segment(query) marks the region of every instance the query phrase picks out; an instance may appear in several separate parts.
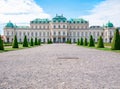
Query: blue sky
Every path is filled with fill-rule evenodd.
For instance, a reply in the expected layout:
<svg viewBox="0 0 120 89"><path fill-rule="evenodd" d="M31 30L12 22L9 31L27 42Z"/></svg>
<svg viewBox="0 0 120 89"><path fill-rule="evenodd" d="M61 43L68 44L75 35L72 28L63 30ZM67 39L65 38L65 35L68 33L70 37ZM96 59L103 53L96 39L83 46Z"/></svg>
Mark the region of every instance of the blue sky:
<svg viewBox="0 0 120 89"><path fill-rule="evenodd" d="M44 10L45 12L51 14L49 15L55 16L55 14L62 14L69 18L75 17L74 18L81 16L86 15L90 13L89 10L93 9L95 5L100 3L100 2L104 0L36 0L36 3L40 5Z"/></svg>
<svg viewBox="0 0 120 89"><path fill-rule="evenodd" d="M119 12L120 4L120 0L0 0L0 34L3 34L3 29L7 22L11 21L12 22L17 25L28 25L29 27L29 22L34 19L39 18L49 18L49 19L53 18L56 14L60 15L62 14L69 19L72 18L82 18L88 21L89 21L90 26L93 25L98 25L103 26L101 25L108 23L106 22L110 21L115 25L113 26L117 27L115 26L120 27L120 10Z"/></svg>

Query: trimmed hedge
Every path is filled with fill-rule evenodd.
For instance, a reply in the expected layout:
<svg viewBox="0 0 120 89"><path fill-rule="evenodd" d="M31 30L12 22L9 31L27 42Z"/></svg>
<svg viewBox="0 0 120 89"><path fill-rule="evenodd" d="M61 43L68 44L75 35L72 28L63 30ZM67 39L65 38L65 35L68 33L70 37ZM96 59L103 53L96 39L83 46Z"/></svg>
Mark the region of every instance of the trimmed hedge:
<svg viewBox="0 0 120 89"><path fill-rule="evenodd" d="M120 50L120 40L119 29L117 28L114 33L114 36L112 40L111 49L114 50Z"/></svg>
<svg viewBox="0 0 120 89"><path fill-rule="evenodd" d="M84 41L83 45L86 46L88 46L87 38L85 38Z"/></svg>
<svg viewBox="0 0 120 89"><path fill-rule="evenodd" d="M37 38L35 38L35 45L38 45Z"/></svg>
<svg viewBox="0 0 120 89"><path fill-rule="evenodd" d="M12 46L12 48L19 48L17 38L17 36L15 34Z"/></svg>
<svg viewBox="0 0 120 89"><path fill-rule="evenodd" d="M83 38L81 37L80 41L80 45L83 45Z"/></svg>
<svg viewBox="0 0 120 89"><path fill-rule="evenodd" d="M38 40L38 45L41 45L41 39Z"/></svg>
<svg viewBox="0 0 120 89"><path fill-rule="evenodd" d="M23 47L28 47L27 35L26 37L26 35L24 36Z"/></svg>
<svg viewBox="0 0 120 89"><path fill-rule="evenodd" d="M30 46L34 46L33 38L31 38L30 45Z"/></svg>
<svg viewBox="0 0 120 89"><path fill-rule="evenodd" d="M97 47L98 48L104 48L104 43L102 37L100 36L98 40Z"/></svg>
<svg viewBox="0 0 120 89"><path fill-rule="evenodd" d="M91 47L94 47L95 45L94 40L92 35L91 34L89 41L89 45L87 46Z"/></svg>
<svg viewBox="0 0 120 89"><path fill-rule="evenodd" d="M3 40L2 39L1 34L0 36L0 50L4 50Z"/></svg>

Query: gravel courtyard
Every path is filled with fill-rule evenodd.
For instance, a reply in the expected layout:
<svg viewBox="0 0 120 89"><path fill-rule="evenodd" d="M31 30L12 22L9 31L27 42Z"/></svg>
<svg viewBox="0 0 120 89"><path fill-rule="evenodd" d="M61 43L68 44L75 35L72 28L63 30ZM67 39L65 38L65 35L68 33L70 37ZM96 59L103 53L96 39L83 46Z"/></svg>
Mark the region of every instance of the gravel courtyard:
<svg viewBox="0 0 120 89"><path fill-rule="evenodd" d="M94 49L90 49L73 45L65 44L51 44L49 45L45 45L37 47L26 49L21 50L2 53L0 53L0 89L120 89L120 53L116 53L112 52L102 51Z"/></svg>

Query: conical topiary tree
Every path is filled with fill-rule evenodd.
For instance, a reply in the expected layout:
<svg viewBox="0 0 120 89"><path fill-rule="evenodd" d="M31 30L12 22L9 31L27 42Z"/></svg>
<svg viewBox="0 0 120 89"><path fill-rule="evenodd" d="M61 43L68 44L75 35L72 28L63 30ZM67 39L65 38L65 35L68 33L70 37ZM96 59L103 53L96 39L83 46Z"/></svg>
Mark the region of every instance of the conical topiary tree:
<svg viewBox="0 0 120 89"><path fill-rule="evenodd" d="M38 45L37 38L35 38L35 45Z"/></svg>
<svg viewBox="0 0 120 89"><path fill-rule="evenodd" d="M38 40L38 45L41 45L41 39Z"/></svg>
<svg viewBox="0 0 120 89"><path fill-rule="evenodd" d="M83 45L83 38L81 37L80 41L80 45Z"/></svg>
<svg viewBox="0 0 120 89"><path fill-rule="evenodd" d="M87 38L85 38L84 41L83 45L86 46L88 45Z"/></svg>
<svg viewBox="0 0 120 89"><path fill-rule="evenodd" d="M50 40L48 38L47 40L47 44L50 44Z"/></svg>
<svg viewBox="0 0 120 89"><path fill-rule="evenodd" d="M90 35L89 44L88 46L90 47L94 47L95 45L94 40L92 36L93 35Z"/></svg>
<svg viewBox="0 0 120 89"><path fill-rule="evenodd" d="M70 38L69 40L69 44L71 44L72 43Z"/></svg>
<svg viewBox="0 0 120 89"><path fill-rule="evenodd" d="M53 43L51 39L50 40L50 44L52 44Z"/></svg>
<svg viewBox="0 0 120 89"><path fill-rule="evenodd" d="M81 40L77 39L77 45L80 45L80 41Z"/></svg>
<svg viewBox="0 0 120 89"><path fill-rule="evenodd" d="M12 48L19 48L17 38L17 36L15 34L12 46Z"/></svg>
<svg viewBox="0 0 120 89"><path fill-rule="evenodd" d="M23 47L28 47L27 35L26 37L26 35L24 36Z"/></svg>
<svg viewBox="0 0 120 89"><path fill-rule="evenodd" d="M98 48L104 48L104 45L103 40L101 35L98 40L97 47Z"/></svg>
<svg viewBox="0 0 120 89"><path fill-rule="evenodd" d="M114 36L112 40L111 49L114 50L120 50L120 40L119 29L117 28L114 33Z"/></svg>
<svg viewBox="0 0 120 89"><path fill-rule="evenodd" d="M69 43L69 39L67 39L66 43L68 44Z"/></svg>
<svg viewBox="0 0 120 89"><path fill-rule="evenodd" d="M30 46L34 46L33 38L31 38L30 45Z"/></svg>
<svg viewBox="0 0 120 89"><path fill-rule="evenodd" d="M0 36L0 50L4 50L3 40L2 39L1 34Z"/></svg>

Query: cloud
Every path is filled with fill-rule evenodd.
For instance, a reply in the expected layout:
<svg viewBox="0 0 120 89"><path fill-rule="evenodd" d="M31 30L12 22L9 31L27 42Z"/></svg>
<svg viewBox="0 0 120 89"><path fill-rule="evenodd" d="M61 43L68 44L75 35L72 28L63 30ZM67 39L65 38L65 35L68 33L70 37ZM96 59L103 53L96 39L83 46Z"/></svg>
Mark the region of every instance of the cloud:
<svg viewBox="0 0 120 89"><path fill-rule="evenodd" d="M90 9L90 14L85 16L81 16L81 17L86 19L89 20L90 25L101 25L102 27L102 25L107 23L109 21L114 22L112 23L116 26L120 26L120 9L119 11L120 5L120 0L106 0L104 1L103 1L97 5L91 10Z"/></svg>
<svg viewBox="0 0 120 89"><path fill-rule="evenodd" d="M36 4L34 0L0 0L0 26L1 24L0 29L4 28L3 27L4 24L5 26L5 22L6 23L10 20L14 23L18 24L27 23L25 24L30 23L28 22L36 18L50 18L50 15L44 12L42 8L38 5Z"/></svg>

